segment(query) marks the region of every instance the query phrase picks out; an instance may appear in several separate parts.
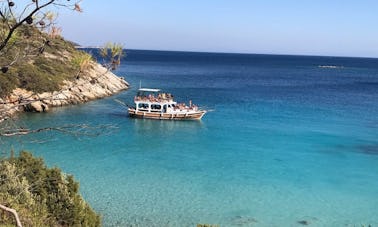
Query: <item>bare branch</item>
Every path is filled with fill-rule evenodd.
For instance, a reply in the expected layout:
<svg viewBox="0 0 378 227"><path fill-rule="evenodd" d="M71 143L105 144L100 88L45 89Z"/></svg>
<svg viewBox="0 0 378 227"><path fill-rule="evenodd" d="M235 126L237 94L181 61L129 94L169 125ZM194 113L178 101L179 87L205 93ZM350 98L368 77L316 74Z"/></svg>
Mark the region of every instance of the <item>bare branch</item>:
<svg viewBox="0 0 378 227"><path fill-rule="evenodd" d="M1 204L0 205L0 209L1 209L8 212L12 213L15 218L17 225L17 227L22 227L22 225L18 215L17 211L11 208L5 206Z"/></svg>
<svg viewBox="0 0 378 227"><path fill-rule="evenodd" d="M55 131L76 136L98 136L104 133L106 129L107 130L113 130L118 128L112 125L106 125L92 126L85 124L78 124L80 125L74 124L76 125L67 125L55 127L47 127L35 129L17 128L5 129L1 131L0 132L0 137L4 137L21 136L30 134L34 133L38 133L46 131Z"/></svg>
<svg viewBox="0 0 378 227"><path fill-rule="evenodd" d="M12 18L16 18L13 13L12 7L10 6L10 2L12 1L7 0L7 1L9 8L10 16L11 14ZM13 1L12 3L14 4Z"/></svg>
<svg viewBox="0 0 378 227"><path fill-rule="evenodd" d="M11 26L8 19L9 19L7 16L7 12L5 8L4 10L6 11L2 12L0 9L0 16L1 16L3 20L3 24L5 22L7 25L8 29L12 28L11 27Z"/></svg>
<svg viewBox="0 0 378 227"><path fill-rule="evenodd" d="M29 3L29 4L25 6L22 12L20 13L19 20L21 20L24 14L29 8L30 7L35 4L33 3ZM36 7L38 7L37 5Z"/></svg>
<svg viewBox="0 0 378 227"><path fill-rule="evenodd" d="M26 16L21 20L15 24L10 28L6 37L0 44L0 51L6 46L16 29L20 26L25 22L30 20L35 13L46 7L54 2L56 0L51 0L40 6L36 5L36 8L33 10ZM13 16L12 12L11 13ZM15 18L14 16L13 18ZM9 0L8 1L9 3Z"/></svg>

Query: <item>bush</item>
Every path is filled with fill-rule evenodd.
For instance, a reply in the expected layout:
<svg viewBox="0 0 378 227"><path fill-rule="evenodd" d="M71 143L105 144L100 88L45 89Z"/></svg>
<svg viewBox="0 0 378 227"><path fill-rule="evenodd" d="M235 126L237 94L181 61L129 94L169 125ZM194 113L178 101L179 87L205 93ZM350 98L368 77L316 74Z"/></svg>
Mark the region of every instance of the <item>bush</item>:
<svg viewBox="0 0 378 227"><path fill-rule="evenodd" d="M18 82L17 78L15 78L13 74L14 74L12 69L9 71L8 71L7 75L3 73L0 72L0 98L4 97L8 94L14 89L15 89L18 84Z"/></svg>
<svg viewBox="0 0 378 227"><path fill-rule="evenodd" d="M41 158L34 158L31 153L22 151L17 158L10 158L0 162L0 203L17 210L24 226L101 226L100 218L84 200L79 193L79 183L74 180L73 176L63 174L59 168L47 168ZM13 217L0 212L0 225L5 225L13 223Z"/></svg>

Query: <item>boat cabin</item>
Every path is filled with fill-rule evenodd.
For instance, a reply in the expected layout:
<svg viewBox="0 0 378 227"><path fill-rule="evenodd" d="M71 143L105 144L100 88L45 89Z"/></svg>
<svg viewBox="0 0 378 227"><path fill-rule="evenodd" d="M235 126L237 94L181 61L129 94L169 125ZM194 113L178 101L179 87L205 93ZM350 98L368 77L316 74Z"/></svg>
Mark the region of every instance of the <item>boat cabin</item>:
<svg viewBox="0 0 378 227"><path fill-rule="evenodd" d="M131 117L149 118L156 119L175 119L184 120L197 119L201 119L206 112L205 110L199 110L197 106L193 105L191 101L189 101L189 107L184 103L178 103L173 100L173 96L169 93L160 92L160 89L140 88L134 98L135 107L130 107L128 110Z"/></svg>
<svg viewBox="0 0 378 227"><path fill-rule="evenodd" d="M177 104L173 99L172 95L168 93L160 93L160 89L140 88L138 91L137 95L134 97L134 101L136 105L136 109L137 111L148 112L163 113L167 113L171 112L176 108Z"/></svg>

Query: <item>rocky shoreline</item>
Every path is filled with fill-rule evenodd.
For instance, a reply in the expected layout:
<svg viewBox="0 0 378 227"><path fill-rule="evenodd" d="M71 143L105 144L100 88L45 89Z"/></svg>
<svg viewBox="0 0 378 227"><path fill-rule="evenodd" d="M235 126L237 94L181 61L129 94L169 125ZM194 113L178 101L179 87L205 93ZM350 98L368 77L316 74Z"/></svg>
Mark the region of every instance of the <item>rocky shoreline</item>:
<svg viewBox="0 0 378 227"><path fill-rule="evenodd" d="M110 96L128 88L129 86L128 82L123 78L117 76L99 64L97 63L92 63L92 67L83 75L78 76L74 81L64 81L64 85L62 86L60 91L48 92L37 94L27 90L18 88L13 90L11 94L7 97L2 99L0 97L0 122L8 118L18 112L46 112L52 107L56 107L75 104L84 103L88 101Z"/></svg>

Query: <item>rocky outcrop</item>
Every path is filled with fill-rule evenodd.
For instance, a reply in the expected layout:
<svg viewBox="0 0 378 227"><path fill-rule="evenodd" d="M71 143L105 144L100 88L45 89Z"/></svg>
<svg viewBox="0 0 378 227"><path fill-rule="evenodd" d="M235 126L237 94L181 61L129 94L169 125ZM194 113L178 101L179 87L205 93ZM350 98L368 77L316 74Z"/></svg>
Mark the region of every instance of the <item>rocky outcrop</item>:
<svg viewBox="0 0 378 227"><path fill-rule="evenodd" d="M41 101L33 101L35 102L31 102L23 106L24 110L24 111L29 112L46 112L50 109L49 108L46 104Z"/></svg>
<svg viewBox="0 0 378 227"><path fill-rule="evenodd" d="M121 77L117 76L99 64L93 63L92 67L85 74L77 76L75 80L71 81L64 81L64 85L62 86L60 91L48 92L37 94L27 90L18 88L14 90L6 99L0 99L0 121L10 116L16 112L22 111L37 112L46 112L52 107L62 106L72 104L84 103L88 101L105 97L112 95L128 88L129 84Z"/></svg>

